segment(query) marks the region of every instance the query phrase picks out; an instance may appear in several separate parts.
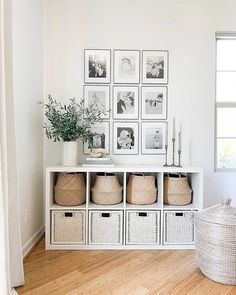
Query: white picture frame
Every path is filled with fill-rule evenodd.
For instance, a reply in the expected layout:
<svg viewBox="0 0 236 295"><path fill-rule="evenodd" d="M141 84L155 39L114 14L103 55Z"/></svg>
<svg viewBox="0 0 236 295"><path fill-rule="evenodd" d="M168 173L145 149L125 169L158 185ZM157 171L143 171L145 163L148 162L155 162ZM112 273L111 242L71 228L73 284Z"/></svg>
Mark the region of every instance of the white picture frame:
<svg viewBox="0 0 236 295"><path fill-rule="evenodd" d="M167 97L168 95L167 86L143 86L141 90L141 114L142 112L141 118L144 120L166 120L167 118Z"/></svg>
<svg viewBox="0 0 236 295"><path fill-rule="evenodd" d="M111 50L107 49L85 49L84 52L84 82L87 83L104 83L109 84L111 81Z"/></svg>
<svg viewBox="0 0 236 295"><path fill-rule="evenodd" d="M142 80L144 84L167 84L168 82L168 78L169 58L169 54L167 50L143 50L142 53Z"/></svg>
<svg viewBox="0 0 236 295"><path fill-rule="evenodd" d="M110 86L106 85L84 85L84 106L87 107L92 106L98 111L106 112L100 117L103 119L109 119L110 117ZM86 115L83 117L86 118Z"/></svg>
<svg viewBox="0 0 236 295"><path fill-rule="evenodd" d="M100 123L96 123L96 125L92 126L90 129L93 134L93 148L105 148L106 150L106 154L109 154L110 152L110 124L108 121L104 121ZM89 143L84 143L84 154L89 154L90 150L88 144Z"/></svg>
<svg viewBox="0 0 236 295"><path fill-rule="evenodd" d="M138 50L114 50L114 84L139 84L140 80L140 51Z"/></svg>
<svg viewBox="0 0 236 295"><path fill-rule="evenodd" d="M167 123L165 122L142 122L142 141L141 139L142 145L141 149L143 155L154 154L158 155L163 154L165 154L165 146L167 131Z"/></svg>
<svg viewBox="0 0 236 295"><path fill-rule="evenodd" d="M113 154L120 155L137 155L139 152L139 123L137 122L113 122Z"/></svg>
<svg viewBox="0 0 236 295"><path fill-rule="evenodd" d="M113 119L118 120L134 120L139 118L139 87L137 86L113 86Z"/></svg>

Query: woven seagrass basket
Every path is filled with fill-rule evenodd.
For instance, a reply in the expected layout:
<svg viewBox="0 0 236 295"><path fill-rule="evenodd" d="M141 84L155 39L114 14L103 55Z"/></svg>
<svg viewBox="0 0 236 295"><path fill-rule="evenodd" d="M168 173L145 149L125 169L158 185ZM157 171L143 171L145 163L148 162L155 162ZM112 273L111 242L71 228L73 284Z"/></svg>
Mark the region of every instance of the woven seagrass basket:
<svg viewBox="0 0 236 295"><path fill-rule="evenodd" d="M157 194L156 193L157 189L155 185L155 177L153 176L145 176L144 174L140 174L136 173L138 174L130 174L127 186L127 202L133 204L145 205L146 204L151 204L155 202L157 198Z"/></svg>
<svg viewBox="0 0 236 295"><path fill-rule="evenodd" d="M58 177L56 184L54 188L54 199L55 203L56 203L63 206L74 206L82 204L85 202L85 192L86 192L84 176L82 173L60 173L59 172Z"/></svg>
<svg viewBox="0 0 236 295"><path fill-rule="evenodd" d="M97 173L94 185L91 189L92 193L92 201L97 204L104 205L110 205L120 203L122 200L122 188L119 183L118 179L116 175L112 173Z"/></svg>
<svg viewBox="0 0 236 295"><path fill-rule="evenodd" d="M189 185L187 176L182 176L182 175L178 173L174 173L170 174L167 174L164 178L164 203L168 205L180 205L178 206L190 204L192 200L192 190Z"/></svg>
<svg viewBox="0 0 236 295"><path fill-rule="evenodd" d="M195 215L196 252L197 260L202 273L212 280L220 283L232 285L236 285L236 209L230 206L231 199L226 199L222 204L211 207L200 212Z"/></svg>

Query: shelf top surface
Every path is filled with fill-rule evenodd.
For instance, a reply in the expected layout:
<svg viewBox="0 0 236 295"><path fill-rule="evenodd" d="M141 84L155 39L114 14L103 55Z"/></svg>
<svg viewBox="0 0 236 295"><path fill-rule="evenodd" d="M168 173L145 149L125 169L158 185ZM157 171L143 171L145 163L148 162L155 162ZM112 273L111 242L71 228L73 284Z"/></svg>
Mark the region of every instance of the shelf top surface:
<svg viewBox="0 0 236 295"><path fill-rule="evenodd" d="M46 168L48 172L107 172L105 171L112 172L162 172L166 173L169 172L190 173L201 173L203 172L203 168L187 166L183 167L166 167L150 164L151 165L141 164L136 165L132 164L128 164L124 165L122 164L118 164L114 166L96 165L87 166L85 167L81 165L71 167L67 166L54 166L48 167Z"/></svg>

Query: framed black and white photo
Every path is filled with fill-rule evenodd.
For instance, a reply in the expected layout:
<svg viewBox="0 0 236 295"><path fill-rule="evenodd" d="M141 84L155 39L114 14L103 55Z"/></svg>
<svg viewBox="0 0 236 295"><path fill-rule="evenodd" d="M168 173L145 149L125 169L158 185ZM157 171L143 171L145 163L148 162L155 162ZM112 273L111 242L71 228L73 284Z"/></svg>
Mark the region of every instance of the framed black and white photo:
<svg viewBox="0 0 236 295"><path fill-rule="evenodd" d="M142 53L142 70L143 68L142 77L143 83L152 84L167 84L168 82L168 51L150 50L144 50Z"/></svg>
<svg viewBox="0 0 236 295"><path fill-rule="evenodd" d="M111 77L111 50L93 49L85 49L84 52L84 75L85 83L110 83Z"/></svg>
<svg viewBox="0 0 236 295"><path fill-rule="evenodd" d="M114 139L113 153L116 154L125 155L123 154L132 155L137 155L138 153L139 138L138 137L139 132L138 128L139 124L138 122L113 122L114 131L113 132L113 141Z"/></svg>
<svg viewBox="0 0 236 295"><path fill-rule="evenodd" d="M139 115L139 87L133 86L123 86L125 87L118 86L114 86L113 89L113 118L116 119L138 119Z"/></svg>
<svg viewBox="0 0 236 295"><path fill-rule="evenodd" d="M165 86L145 86L143 87L142 88L142 96L141 100L142 104L142 119L147 120L145 119L156 120L166 120L167 118L167 87Z"/></svg>
<svg viewBox="0 0 236 295"><path fill-rule="evenodd" d="M165 122L142 122L142 154L165 154L165 146L167 129L167 123Z"/></svg>
<svg viewBox="0 0 236 295"><path fill-rule="evenodd" d="M109 154L110 152L110 140L109 142L110 136L110 123L105 121L102 122L97 124L91 127L91 129L90 129L93 135L92 138L92 148L101 148L106 149L106 153ZM87 143L84 143L84 154L89 154L89 147Z"/></svg>
<svg viewBox="0 0 236 295"><path fill-rule="evenodd" d="M95 110L103 112L105 112L106 113L100 117L103 119L109 119L110 117L110 111L109 113L110 107L110 86L96 85L84 85L84 105L85 107L92 106Z"/></svg>
<svg viewBox="0 0 236 295"><path fill-rule="evenodd" d="M114 50L114 83L117 84L138 84L140 79L140 51L138 50Z"/></svg>

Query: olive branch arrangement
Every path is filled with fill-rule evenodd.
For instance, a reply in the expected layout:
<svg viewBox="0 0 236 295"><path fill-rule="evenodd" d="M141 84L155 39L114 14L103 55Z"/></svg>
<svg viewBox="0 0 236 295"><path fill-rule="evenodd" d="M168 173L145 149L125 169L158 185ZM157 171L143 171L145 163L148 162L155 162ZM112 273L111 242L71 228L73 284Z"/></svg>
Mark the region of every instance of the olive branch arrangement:
<svg viewBox="0 0 236 295"><path fill-rule="evenodd" d="M92 136L91 127L97 123L101 123L103 121L102 116L106 113L111 111L101 111L96 109L92 104L87 107L84 107L84 99L77 103L75 98L70 99L69 104L63 104L59 102L50 95L48 95L48 103L39 102L44 106L45 110L45 115L48 121L49 122L44 124L45 133L48 139L52 139L54 142L59 141L67 142L68 141L74 141L80 138L83 142L87 142L89 147L92 148Z"/></svg>

